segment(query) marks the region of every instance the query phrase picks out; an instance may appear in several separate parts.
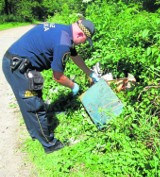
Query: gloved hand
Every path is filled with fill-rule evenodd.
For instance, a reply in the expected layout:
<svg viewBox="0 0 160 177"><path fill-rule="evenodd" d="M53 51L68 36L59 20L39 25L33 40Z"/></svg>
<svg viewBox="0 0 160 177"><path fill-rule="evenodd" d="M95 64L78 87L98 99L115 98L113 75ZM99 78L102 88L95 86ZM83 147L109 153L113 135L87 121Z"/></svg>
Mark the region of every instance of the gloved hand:
<svg viewBox="0 0 160 177"><path fill-rule="evenodd" d="M78 84L76 83L74 83L74 87L72 88L72 92L73 96L76 96L78 94L79 90L80 89Z"/></svg>
<svg viewBox="0 0 160 177"><path fill-rule="evenodd" d="M91 77L94 83L98 82L100 78L98 76L96 73L92 72L89 76Z"/></svg>

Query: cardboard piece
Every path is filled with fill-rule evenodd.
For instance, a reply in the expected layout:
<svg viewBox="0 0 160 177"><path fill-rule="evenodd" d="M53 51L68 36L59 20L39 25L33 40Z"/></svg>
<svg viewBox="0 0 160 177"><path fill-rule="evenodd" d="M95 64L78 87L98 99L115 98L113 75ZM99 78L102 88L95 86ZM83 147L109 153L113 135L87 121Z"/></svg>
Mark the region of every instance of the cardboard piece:
<svg viewBox="0 0 160 177"><path fill-rule="evenodd" d="M108 121L117 116L121 114L123 108L123 104L122 103L110 87L107 83L102 77L98 82L91 86L86 92L82 94L80 98L83 105L90 116L92 120L97 126L99 129L103 128L103 125L107 124Z"/></svg>

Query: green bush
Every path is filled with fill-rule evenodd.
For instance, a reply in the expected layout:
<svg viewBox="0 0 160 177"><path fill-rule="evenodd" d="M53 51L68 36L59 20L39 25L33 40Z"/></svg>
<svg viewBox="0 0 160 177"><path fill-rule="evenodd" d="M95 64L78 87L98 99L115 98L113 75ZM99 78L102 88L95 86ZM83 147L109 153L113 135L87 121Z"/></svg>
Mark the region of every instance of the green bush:
<svg viewBox="0 0 160 177"><path fill-rule="evenodd" d="M39 176L45 176L50 177L55 176L62 177L60 176L70 177L74 176L79 177L90 177L94 176L99 177L124 177L128 176L133 177L156 177L160 176L160 140L160 121L160 63L159 46L160 42L159 27L160 26L159 13L150 13L143 11L137 4L129 6L121 2L115 3L107 3L104 1L89 2L85 12L86 18L91 20L95 23L96 29L96 33L94 37L94 48L91 54L87 44L78 46L77 49L84 58L87 65L91 68L95 63L100 62L104 73L108 72L112 72L115 78L124 77L129 73L133 74L137 80L136 85L129 90L123 91L115 94L123 101L124 109L122 114L109 122L106 126L103 131L99 131L91 121L83 106L78 98L71 99L69 95L71 91L53 81L52 80L52 70L44 71L45 83L43 93L44 99L54 103L53 110L55 111L60 124L55 131L55 136L66 144L65 148L47 156L43 151L38 142L27 141L25 147L30 153L31 158L34 162L39 172ZM71 61L67 64L65 74L70 78L74 77L75 81L81 86L81 92L86 91L89 87L87 79L82 71L80 71ZM66 3L64 5L65 9L59 16L58 12L50 21L69 24L79 18L74 14L70 14Z"/></svg>

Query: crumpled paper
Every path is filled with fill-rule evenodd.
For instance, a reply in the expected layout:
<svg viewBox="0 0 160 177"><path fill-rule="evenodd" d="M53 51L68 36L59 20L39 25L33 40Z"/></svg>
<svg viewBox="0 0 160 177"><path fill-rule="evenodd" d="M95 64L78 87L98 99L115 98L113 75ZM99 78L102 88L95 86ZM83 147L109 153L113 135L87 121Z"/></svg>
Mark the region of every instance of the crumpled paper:
<svg viewBox="0 0 160 177"><path fill-rule="evenodd" d="M102 76L103 72L100 67L100 63L98 61L93 67L93 69L92 70L97 74L99 78L103 78L109 85L113 84L117 85L116 86L115 90L118 92L121 92L119 91L129 89L135 84L136 80L136 79L132 74L128 73L128 76L124 78L116 78L115 80L112 74L113 73L107 73L103 75Z"/></svg>

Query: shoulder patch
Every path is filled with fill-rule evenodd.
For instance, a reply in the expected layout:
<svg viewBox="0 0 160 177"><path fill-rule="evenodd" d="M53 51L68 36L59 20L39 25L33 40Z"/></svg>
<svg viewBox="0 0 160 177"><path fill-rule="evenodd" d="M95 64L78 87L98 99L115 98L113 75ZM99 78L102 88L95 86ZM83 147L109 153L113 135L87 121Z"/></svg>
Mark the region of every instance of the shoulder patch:
<svg viewBox="0 0 160 177"><path fill-rule="evenodd" d="M60 44L65 46L69 46L70 48L71 44L71 40L69 35L66 31L62 31L61 33L60 40Z"/></svg>

